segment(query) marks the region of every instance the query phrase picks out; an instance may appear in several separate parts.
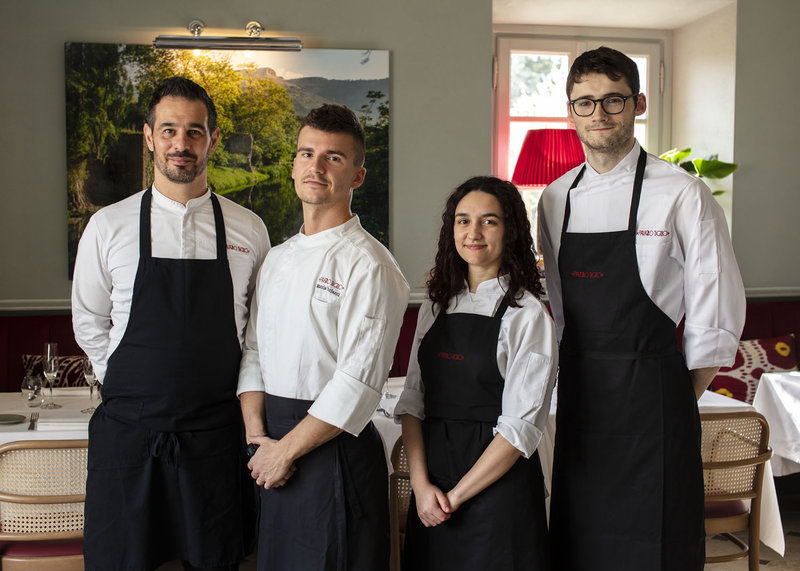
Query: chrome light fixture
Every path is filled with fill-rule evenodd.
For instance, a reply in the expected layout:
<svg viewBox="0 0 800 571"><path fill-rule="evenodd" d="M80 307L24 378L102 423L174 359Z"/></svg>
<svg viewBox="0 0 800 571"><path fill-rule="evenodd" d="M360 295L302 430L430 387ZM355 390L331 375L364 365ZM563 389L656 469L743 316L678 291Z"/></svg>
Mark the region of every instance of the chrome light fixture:
<svg viewBox="0 0 800 571"><path fill-rule="evenodd" d="M299 51L303 48L301 41L297 38L271 37L260 37L264 27L257 21L250 21L245 28L249 35L245 37L201 36L206 24L200 20L192 20L187 27L192 36L160 35L156 37L153 43L156 48L173 49L252 50L289 51Z"/></svg>

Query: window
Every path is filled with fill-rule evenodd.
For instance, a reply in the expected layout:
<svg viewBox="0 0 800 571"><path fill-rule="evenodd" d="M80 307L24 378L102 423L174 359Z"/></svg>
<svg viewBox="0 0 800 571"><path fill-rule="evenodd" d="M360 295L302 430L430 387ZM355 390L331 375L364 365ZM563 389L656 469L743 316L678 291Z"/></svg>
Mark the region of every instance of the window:
<svg viewBox="0 0 800 571"><path fill-rule="evenodd" d="M639 68L641 84L640 91L646 95L648 106L647 112L636 120L635 135L642 145L655 154L662 152L662 110L663 42L658 40L646 41L613 41L600 38L584 39L564 39L540 37L498 36L496 40L497 71L494 110L493 172L500 178L510 179L525 135L529 129L548 128L568 128L566 98L566 81L570 65L581 52L604 45L623 51L634 60Z"/></svg>

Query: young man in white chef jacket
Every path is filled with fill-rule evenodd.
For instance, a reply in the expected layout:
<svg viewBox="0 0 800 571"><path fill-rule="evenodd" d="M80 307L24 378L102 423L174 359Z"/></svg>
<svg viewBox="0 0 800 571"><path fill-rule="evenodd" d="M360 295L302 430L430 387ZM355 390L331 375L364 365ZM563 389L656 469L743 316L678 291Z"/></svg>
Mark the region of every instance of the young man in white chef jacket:
<svg viewBox="0 0 800 571"><path fill-rule="evenodd" d="M343 105L325 105L309 112L299 133L292 175L303 210L303 226L297 235L270 251L259 275L248 327L238 389L249 442L258 446L249 464L253 477L262 489L261 523L258 556L258 569L322 571L336 566L353 571L376 571L388 567L388 524L387 471L381 438L370 421L381 396L381 388L387 378L409 293L408 285L391 253L364 230L350 208L352 194L364 181L364 132L355 114Z"/></svg>
<svg viewBox="0 0 800 571"><path fill-rule="evenodd" d="M723 212L706 186L695 176L644 151L634 137L634 120L647 110L635 63L618 51L603 47L583 54L574 61L567 82L568 116L584 147L586 161L551 184L543 194L539 209L548 293L560 340L557 423L550 519L554 560L565 570L701 570L704 562L703 489L699 439L700 427L696 402L720 367L733 363L745 315L744 290ZM685 316L682 352L677 349L676 327Z"/></svg>

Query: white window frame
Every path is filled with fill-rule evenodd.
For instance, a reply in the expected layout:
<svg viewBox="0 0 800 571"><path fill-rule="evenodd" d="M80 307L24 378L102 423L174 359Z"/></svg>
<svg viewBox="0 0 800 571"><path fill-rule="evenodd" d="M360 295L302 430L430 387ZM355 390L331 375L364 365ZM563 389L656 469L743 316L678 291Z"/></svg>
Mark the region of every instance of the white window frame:
<svg viewBox="0 0 800 571"><path fill-rule="evenodd" d="M671 148L670 115L671 100L670 93L670 67L671 33L667 31L600 29L590 30L541 26L537 27L517 26L495 26L495 59L493 121L492 167L494 175L504 179L510 179L513 172L509 172L508 141L511 120L509 116L509 98L510 56L512 52L526 52L568 54L570 66L579 53L604 45L611 47L632 55L648 57L647 107L648 127L647 140L641 142L649 152L657 155Z"/></svg>

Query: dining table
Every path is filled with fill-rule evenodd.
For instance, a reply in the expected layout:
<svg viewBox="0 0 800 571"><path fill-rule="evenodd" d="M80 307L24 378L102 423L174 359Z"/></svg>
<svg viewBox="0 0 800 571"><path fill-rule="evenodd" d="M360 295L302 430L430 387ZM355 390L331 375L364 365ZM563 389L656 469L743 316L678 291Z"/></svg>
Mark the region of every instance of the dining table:
<svg viewBox="0 0 800 571"><path fill-rule="evenodd" d="M43 409L39 407L28 407L21 392L0 393L0 419L6 419L0 426L0 444L22 440L53 440L88 439L88 424L92 414L83 411L99 404L97 398L90 400L88 386L86 387L65 387L52 389L54 401L62 407L55 409ZM36 412L40 416L34 423L34 428L30 431L31 417Z"/></svg>
<svg viewBox="0 0 800 571"><path fill-rule="evenodd" d="M753 407L767 419L770 429L770 445L774 453L770 463L774 476L784 476L800 472L800 372L795 371L762 374L754 396Z"/></svg>
<svg viewBox="0 0 800 571"><path fill-rule="evenodd" d="M765 466L762 490L761 523L760 539L764 544L782 556L785 550L785 542L777 495L771 466L769 462ZM392 470L390 459L391 448L401 435L401 425L396 423L392 415L395 405L404 385L404 377L394 377L387 380L377 412L373 415L373 422L384 440L385 450L390 474ZM547 422L538 450L546 487L550 489L556 428L557 397L554 390ZM726 412L737 412L755 409L752 405L706 390L698 402L699 413Z"/></svg>

